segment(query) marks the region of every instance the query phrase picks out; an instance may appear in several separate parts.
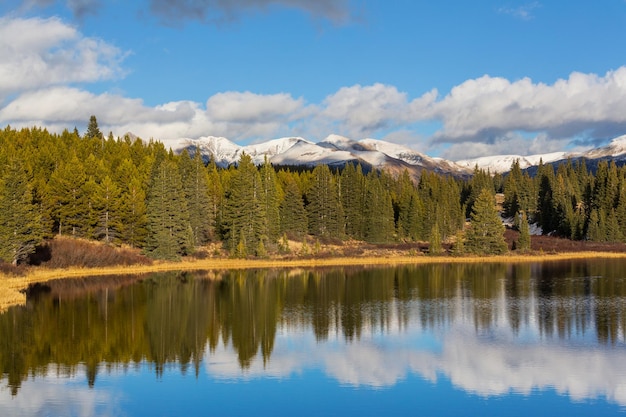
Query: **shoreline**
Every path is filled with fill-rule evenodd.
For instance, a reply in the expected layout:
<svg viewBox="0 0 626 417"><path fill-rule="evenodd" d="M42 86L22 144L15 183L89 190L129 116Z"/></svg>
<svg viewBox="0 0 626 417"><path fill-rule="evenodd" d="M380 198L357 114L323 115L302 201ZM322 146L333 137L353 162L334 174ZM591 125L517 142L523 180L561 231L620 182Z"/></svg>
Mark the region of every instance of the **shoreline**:
<svg viewBox="0 0 626 417"><path fill-rule="evenodd" d="M0 275L0 314L12 306L25 305L26 299L25 291L30 284L41 283L56 279L68 279L100 276L146 274L160 272L187 270L260 269L287 268L307 268L353 266L377 266L418 265L450 263L528 263L593 259L626 259L626 253L604 252L565 252L563 253L548 253L520 255L510 254L491 256L464 256L460 257L442 256L413 256L343 257L300 259L246 259L212 258L200 260L185 260L177 262L156 262L151 265L139 265L87 268L76 268L56 269L34 268L24 276L14 276Z"/></svg>

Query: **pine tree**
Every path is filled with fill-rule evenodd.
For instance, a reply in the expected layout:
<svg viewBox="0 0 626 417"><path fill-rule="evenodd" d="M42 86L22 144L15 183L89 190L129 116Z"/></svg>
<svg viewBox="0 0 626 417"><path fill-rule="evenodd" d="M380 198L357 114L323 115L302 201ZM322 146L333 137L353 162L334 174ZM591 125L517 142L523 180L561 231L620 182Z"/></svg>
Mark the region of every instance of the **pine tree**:
<svg viewBox="0 0 626 417"><path fill-rule="evenodd" d="M91 115L85 136L86 138L99 139L103 140L103 135L100 130L98 126L98 123L95 115Z"/></svg>
<svg viewBox="0 0 626 417"><path fill-rule="evenodd" d="M95 238L103 241L106 243L111 243L119 238L122 226L120 219L120 200L121 190L117 185L109 176L105 176L101 183L97 185L93 201L94 210L97 215L97 226L95 232Z"/></svg>
<svg viewBox="0 0 626 417"><path fill-rule="evenodd" d="M232 174L230 188L227 192L223 216L223 226L225 234L226 245L233 256L242 256L243 253L254 254L259 247L259 241L267 239L267 232L266 215L261 199L262 195L260 175L250 156L243 153L236 169ZM245 245L245 251L240 250L239 245Z"/></svg>
<svg viewBox="0 0 626 417"><path fill-rule="evenodd" d="M18 160L11 159L6 167L0 180L0 259L15 265L27 258L43 240L43 231L41 227L41 219L37 207L33 202L32 195L27 176Z"/></svg>
<svg viewBox="0 0 626 417"><path fill-rule="evenodd" d="M343 170L339 178L339 183L341 199L341 203L344 210L345 220L345 231L348 236L358 240L363 240L365 237L367 221L365 218L364 211L368 201L366 187L366 181L360 164L355 167L353 164L347 164Z"/></svg>
<svg viewBox="0 0 626 417"><path fill-rule="evenodd" d="M367 203L364 207L366 226L366 232L365 237L366 241L374 243L385 243L393 240L395 228L394 221L394 214L390 194L383 186L380 180L375 173L371 172L367 178L367 188L366 199Z"/></svg>
<svg viewBox="0 0 626 417"><path fill-rule="evenodd" d="M211 218L207 215L210 202L209 195L209 179L207 170L206 170L200 153L197 149L192 160L185 149L179 159L179 169L183 186L183 191L189 214L189 220L193 238L192 245L195 247L203 245L209 241L211 230Z"/></svg>
<svg viewBox="0 0 626 417"><path fill-rule="evenodd" d="M293 178L290 178L285 186L285 194L279 209L281 231L299 239L303 238L307 233L307 213L305 209L301 191Z"/></svg>
<svg viewBox="0 0 626 417"><path fill-rule="evenodd" d="M405 169L399 180L399 185L400 189L396 206L397 231L400 238L412 241L418 240L420 235L420 220L423 216L424 211L424 207L422 202L418 195L415 185L409 176L408 171Z"/></svg>
<svg viewBox="0 0 626 417"><path fill-rule="evenodd" d="M191 237L188 212L182 189L182 182L176 164L167 157L156 163L152 176L147 199L148 236L145 248L146 253L154 258L174 260L187 253L191 248Z"/></svg>
<svg viewBox="0 0 626 417"><path fill-rule="evenodd" d="M47 198L53 212L53 217L57 226L58 234L70 234L77 237L90 237L89 232L91 229L91 216L88 195L86 191L88 179L83 165L74 153L68 161L59 164L59 167L52 174L48 183L47 192Z"/></svg>
<svg viewBox="0 0 626 417"><path fill-rule="evenodd" d="M436 222L431 229L430 233L429 246L429 254L433 255L437 255L443 253L440 230Z"/></svg>
<svg viewBox="0 0 626 417"><path fill-rule="evenodd" d="M269 162L266 155L264 162L259 171L261 182L261 194L260 199L266 216L265 221L267 228L267 237L269 242L273 243L277 241L280 234L280 215L279 208L283 195L283 191L279 185L275 171L273 167Z"/></svg>
<svg viewBox="0 0 626 417"><path fill-rule="evenodd" d="M516 247L517 250L523 252L529 251L531 247L530 229L527 217L525 212L520 213L522 214L518 213L519 219L519 236Z"/></svg>
<svg viewBox="0 0 626 417"><path fill-rule="evenodd" d="M339 197L337 182L327 165L319 165L314 168L312 175L312 183L310 189L307 193L307 198L309 202L307 209L310 233L316 236L343 238L344 234L344 220L343 209Z"/></svg>
<svg viewBox="0 0 626 417"><path fill-rule="evenodd" d="M465 248L468 252L478 254L501 254L507 251L507 246L504 237L504 228L495 206L495 199L491 190L484 188L478 196L474 203L471 218L471 223L466 235Z"/></svg>
<svg viewBox="0 0 626 417"><path fill-rule="evenodd" d="M207 166L208 174L208 193L207 218L209 225L209 240L217 240L219 237L219 231L221 227L222 219L222 212L224 197L224 190L220 174L214 160L212 159Z"/></svg>

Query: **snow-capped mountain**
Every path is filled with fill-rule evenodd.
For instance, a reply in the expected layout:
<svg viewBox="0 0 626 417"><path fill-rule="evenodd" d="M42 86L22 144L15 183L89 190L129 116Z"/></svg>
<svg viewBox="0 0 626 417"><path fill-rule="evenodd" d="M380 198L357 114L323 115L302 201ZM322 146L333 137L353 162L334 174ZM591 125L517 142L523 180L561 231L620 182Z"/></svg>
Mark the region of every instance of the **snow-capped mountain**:
<svg viewBox="0 0 626 417"><path fill-rule="evenodd" d="M418 178L422 170L462 176L471 175L475 165L492 173L503 173L509 170L514 161L519 161L520 168L524 169L539 165L541 160L545 164L558 164L561 160L583 158L591 162L606 159L611 159L622 164L626 163L626 135L615 138L606 146L579 153L569 152L557 152L527 156L515 155L506 155L490 156L453 162L440 158L433 158L401 145L374 139L353 140L339 135L330 135L318 144L299 137L288 137L270 140L265 142L243 146L238 145L223 137L208 136L197 139L182 139L173 147L176 152L186 148L193 150L197 149L207 158L213 158L218 165L224 167L238 162L243 152L250 156L256 165L262 164L266 157L273 165L312 166L320 164L339 166L352 162L359 162L365 167L385 170L397 174L406 169L414 178Z"/></svg>
<svg viewBox="0 0 626 417"><path fill-rule="evenodd" d="M550 163L561 160L566 159L569 154L565 152L556 152L552 153L525 156L517 155L503 155L489 156L457 161L455 162L459 165L472 170L477 166L481 169L488 170L492 173L503 173L509 171L513 163L517 160L521 169L524 169L533 166L539 165L540 162L546 163Z"/></svg>
<svg viewBox="0 0 626 417"><path fill-rule="evenodd" d="M471 159L455 161L457 164L471 170L476 166L484 170L488 170L492 173L503 173L509 171L513 162L518 159L521 169L538 166L541 160L544 164L557 163L562 160L584 158L589 161L605 159L611 159L617 162L626 162L626 134L613 139L608 145L599 148L595 148L585 152L557 152L527 156L515 155L502 155L482 157Z"/></svg>
<svg viewBox="0 0 626 417"><path fill-rule="evenodd" d="M199 149L203 156L213 158L217 164L224 167L237 162L243 153L250 155L255 164L262 164L266 157L273 165L297 165L312 166L320 164L333 165L341 165L351 162L358 162L365 166L398 173L406 169L417 178L422 169L458 175L466 175L471 171L452 162L437 158L432 158L403 146L383 141L371 139L365 139L357 141L338 135L330 135L323 141L316 143L297 137L291 137L276 139L261 143L243 146L238 145L225 138L209 136L196 139L182 139L174 149L180 151L185 148L194 150Z"/></svg>

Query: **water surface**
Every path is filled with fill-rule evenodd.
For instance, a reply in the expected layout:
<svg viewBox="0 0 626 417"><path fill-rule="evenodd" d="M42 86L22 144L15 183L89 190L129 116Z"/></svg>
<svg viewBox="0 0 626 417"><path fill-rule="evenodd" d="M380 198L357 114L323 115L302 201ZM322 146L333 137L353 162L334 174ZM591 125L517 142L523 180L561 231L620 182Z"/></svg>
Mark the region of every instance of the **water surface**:
<svg viewBox="0 0 626 417"><path fill-rule="evenodd" d="M392 268L168 273L137 277L117 277L53 282L32 292L25 307L15 307L0 316L0 415L21 416L50 415L102 416L249 415L523 415L626 415L626 261L601 261L515 265L427 265Z"/></svg>

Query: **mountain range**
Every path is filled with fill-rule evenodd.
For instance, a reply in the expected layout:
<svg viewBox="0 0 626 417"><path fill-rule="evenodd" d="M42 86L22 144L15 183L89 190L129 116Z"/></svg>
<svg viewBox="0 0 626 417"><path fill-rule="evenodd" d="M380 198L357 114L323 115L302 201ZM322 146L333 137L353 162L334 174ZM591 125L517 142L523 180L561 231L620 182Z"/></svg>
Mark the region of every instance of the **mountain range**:
<svg viewBox="0 0 626 417"><path fill-rule="evenodd" d="M342 166L348 163L359 163L366 168L385 170L392 173L399 173L406 170L417 179L423 170L458 176L466 176L471 174L475 166L496 173L503 173L508 171L515 160L519 161L520 168L527 169L537 165L541 162L555 164L562 160L584 158L588 161L610 159L621 165L626 163L626 135L615 138L608 145L583 152L557 152L527 156L517 155L501 155L454 161L431 157L404 146L380 140L370 139L353 140L345 137L332 134L322 141L315 143L300 137L287 137L250 145L241 146L223 137L208 136L195 139L180 139L174 147L175 152L187 149L192 151L199 150L206 159L212 158L218 166L225 167L238 162L243 153L250 156L255 164L262 164L266 158L274 165L289 166L314 166L322 163L331 166Z"/></svg>

